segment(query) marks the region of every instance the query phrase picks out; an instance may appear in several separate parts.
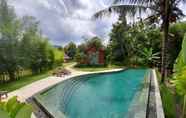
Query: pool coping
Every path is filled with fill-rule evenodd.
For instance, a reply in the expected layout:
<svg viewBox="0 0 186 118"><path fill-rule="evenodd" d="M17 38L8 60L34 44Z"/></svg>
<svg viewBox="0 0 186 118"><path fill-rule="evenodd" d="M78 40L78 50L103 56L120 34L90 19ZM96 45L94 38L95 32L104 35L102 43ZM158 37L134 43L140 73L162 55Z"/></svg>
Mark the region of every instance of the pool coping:
<svg viewBox="0 0 186 118"><path fill-rule="evenodd" d="M148 102L147 111L146 118L165 118L163 107L160 93L158 80L157 77L156 70L154 69L152 69L150 77L150 84L149 89L150 87Z"/></svg>
<svg viewBox="0 0 186 118"><path fill-rule="evenodd" d="M77 74L73 74L67 77L63 80L58 83L52 85L44 89L43 89L30 97L27 99L26 100L27 103L33 104L37 105L39 110L41 111L39 112L43 112L48 118L55 118L40 102L36 99L36 95L41 94L41 93L50 89L65 81L69 79L71 79L82 76L86 76L94 74L102 74L113 73L127 70L128 69L130 68L117 68L119 69L114 69L102 71L92 72L83 72L79 71L81 72ZM39 116L38 118L40 118Z"/></svg>
<svg viewBox="0 0 186 118"><path fill-rule="evenodd" d="M146 114L146 118L165 118L164 115L164 113L161 99L159 87L158 83L155 69L151 69L150 72L150 77L148 98L147 105ZM43 112L50 118L56 118L50 113L49 112L45 107L40 103L39 102L36 98L36 95L48 90L49 89L55 86L56 86L62 82L66 80L63 80L63 81L45 89L41 91L36 94L31 98L34 102L42 111ZM117 72L123 71L129 68L124 68L126 69L111 70L109 71L93 72L82 74L70 77L67 79L71 79L81 76L83 76L95 74L103 74Z"/></svg>

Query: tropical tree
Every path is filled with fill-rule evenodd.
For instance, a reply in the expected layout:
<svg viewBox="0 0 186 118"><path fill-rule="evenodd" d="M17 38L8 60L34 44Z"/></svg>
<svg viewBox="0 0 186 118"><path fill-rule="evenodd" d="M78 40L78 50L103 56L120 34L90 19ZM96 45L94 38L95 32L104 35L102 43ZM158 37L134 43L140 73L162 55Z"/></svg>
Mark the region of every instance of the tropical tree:
<svg viewBox="0 0 186 118"><path fill-rule="evenodd" d="M180 52L182 47L182 43L184 38L184 35L186 31L186 22L178 22L180 23L171 24L169 30L169 35L170 33L169 38L168 44L169 48L167 50L167 55L168 61L167 61L169 68L173 68L175 61L178 56L178 55Z"/></svg>
<svg viewBox="0 0 186 118"><path fill-rule="evenodd" d="M140 53L142 60L144 63L145 64L150 65L148 66L153 67L155 63L157 63L160 57L159 56L159 52L153 53L153 49L151 48L147 49L149 48L142 48L144 49L140 50Z"/></svg>
<svg viewBox="0 0 186 118"><path fill-rule="evenodd" d="M127 59L129 54L130 48L129 49L130 45L129 47L130 40L129 42L127 35L128 36L127 34L130 27L131 26L127 25L126 18L121 16L120 15L119 21L115 24L113 26L112 32L110 34L110 40L109 44L111 48L111 50L110 50L112 54L111 56L113 61L123 62L125 58L126 59Z"/></svg>
<svg viewBox="0 0 186 118"><path fill-rule="evenodd" d="M7 0L1 0L0 3L0 40L0 65L1 65L0 69L8 73L8 74L12 81L13 80L17 79L15 73L18 71L20 63L21 63L21 57L18 55L20 54L18 50L19 46L20 32L20 28L21 28L19 20L17 19L15 14L12 8L9 7L6 1Z"/></svg>
<svg viewBox="0 0 186 118"><path fill-rule="evenodd" d="M85 40L85 44L87 48L94 47L97 49L103 48L103 46L102 42L100 38L96 36L97 37L94 37L88 40Z"/></svg>
<svg viewBox="0 0 186 118"><path fill-rule="evenodd" d="M50 51L53 51L51 52L53 56L50 57L55 59L51 59L55 62L53 62L52 65L57 66L62 65L62 64L64 60L64 51L58 48L54 48Z"/></svg>
<svg viewBox="0 0 186 118"><path fill-rule="evenodd" d="M71 42L69 44L64 47L64 50L67 55L72 59L74 59L74 58L76 54L77 48L75 43Z"/></svg>
<svg viewBox="0 0 186 118"><path fill-rule="evenodd" d="M133 14L137 13L141 14L141 12L147 10L145 9L149 9L151 11L151 15L146 19L148 19L153 22L154 22L159 19L163 20L162 21L161 26L162 26L163 34L161 58L162 59L161 64L162 82L164 82L166 67L167 69L167 63L166 65L167 58L166 60L167 44L168 39L169 25L170 23L175 21L181 17L179 16L183 16L183 15L182 11L178 8L179 3L182 2L186 2L185 0L114 0L114 4L118 3L122 3L122 5L119 4L111 6L108 8L100 11L95 14L94 17L98 18L104 16L105 14L109 14L115 12L119 13L123 15L130 14L135 15Z"/></svg>
<svg viewBox="0 0 186 118"><path fill-rule="evenodd" d="M176 72L180 72L182 69L183 68L186 66L186 34L185 34L182 44L182 48L177 58L176 62L174 66L174 71Z"/></svg>

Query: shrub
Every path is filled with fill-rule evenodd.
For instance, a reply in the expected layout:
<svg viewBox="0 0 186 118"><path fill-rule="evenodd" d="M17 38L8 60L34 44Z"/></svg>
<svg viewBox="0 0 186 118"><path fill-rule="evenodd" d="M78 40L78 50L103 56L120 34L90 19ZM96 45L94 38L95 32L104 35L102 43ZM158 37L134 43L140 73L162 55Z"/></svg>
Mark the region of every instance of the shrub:
<svg viewBox="0 0 186 118"><path fill-rule="evenodd" d="M31 118L32 111L32 107L30 105L23 103L21 103L17 101L17 97L15 97L11 98L8 102L0 102L0 118Z"/></svg>

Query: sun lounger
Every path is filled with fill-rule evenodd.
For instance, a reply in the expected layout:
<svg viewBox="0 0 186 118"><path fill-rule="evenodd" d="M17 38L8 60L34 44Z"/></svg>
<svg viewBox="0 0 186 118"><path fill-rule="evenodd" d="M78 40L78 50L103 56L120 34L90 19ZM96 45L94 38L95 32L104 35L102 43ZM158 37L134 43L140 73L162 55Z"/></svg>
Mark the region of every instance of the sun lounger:
<svg viewBox="0 0 186 118"><path fill-rule="evenodd" d="M58 77L62 77L66 75L70 75L71 73L69 70L65 69L59 69L59 70L53 73L53 75L56 75Z"/></svg>
<svg viewBox="0 0 186 118"><path fill-rule="evenodd" d="M6 91L0 91L0 102L2 99L6 99L8 96L8 92Z"/></svg>

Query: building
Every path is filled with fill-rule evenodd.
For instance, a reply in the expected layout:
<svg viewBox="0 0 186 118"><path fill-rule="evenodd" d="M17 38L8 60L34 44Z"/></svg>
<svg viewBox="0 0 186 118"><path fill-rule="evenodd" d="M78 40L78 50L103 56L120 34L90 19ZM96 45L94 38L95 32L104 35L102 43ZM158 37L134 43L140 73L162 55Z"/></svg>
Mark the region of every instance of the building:
<svg viewBox="0 0 186 118"><path fill-rule="evenodd" d="M79 63L82 65L104 65L105 63L105 52L103 48L97 49L95 48L97 47L90 47L86 49L85 54L86 52L84 59Z"/></svg>
<svg viewBox="0 0 186 118"><path fill-rule="evenodd" d="M71 58L66 54L64 54L64 62L68 62Z"/></svg>

